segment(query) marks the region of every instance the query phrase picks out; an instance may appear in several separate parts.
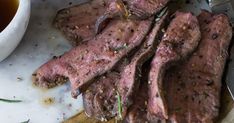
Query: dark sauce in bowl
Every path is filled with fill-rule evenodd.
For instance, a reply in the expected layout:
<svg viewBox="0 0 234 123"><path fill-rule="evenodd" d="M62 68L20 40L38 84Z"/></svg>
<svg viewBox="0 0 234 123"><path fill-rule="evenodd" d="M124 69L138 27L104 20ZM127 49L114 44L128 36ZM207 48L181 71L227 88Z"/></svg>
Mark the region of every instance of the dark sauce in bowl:
<svg viewBox="0 0 234 123"><path fill-rule="evenodd" d="M0 0L0 32L4 30L11 21L16 13L16 12L18 8L19 1L17 0Z"/></svg>

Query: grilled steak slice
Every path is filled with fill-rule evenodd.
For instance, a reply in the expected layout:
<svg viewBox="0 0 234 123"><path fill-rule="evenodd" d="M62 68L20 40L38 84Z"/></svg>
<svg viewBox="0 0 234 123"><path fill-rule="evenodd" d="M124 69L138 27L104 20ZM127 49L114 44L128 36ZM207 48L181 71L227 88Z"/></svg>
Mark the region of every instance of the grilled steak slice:
<svg viewBox="0 0 234 123"><path fill-rule="evenodd" d="M99 16L103 15L107 7L108 0L92 0L92 1L78 5L60 10L57 14L55 19L54 22L55 27L56 27L63 32L67 39L69 39L72 43L74 45L78 45L81 41L90 39L94 37L95 35L95 25L96 21Z"/></svg>
<svg viewBox="0 0 234 123"><path fill-rule="evenodd" d="M42 66L36 71L35 76L35 84L41 87L45 87L49 88L55 86L56 86L56 81L60 82L61 78L67 77L71 81L72 91L72 96L75 98L82 92L86 90L87 87L95 77L103 74L113 68L114 65L127 54L135 48L141 44L144 38L148 33L148 32L151 27L152 23L152 19L141 21L118 20L114 20L107 26L103 32L92 40L87 41L76 47L71 50L60 57L51 60Z"/></svg>
<svg viewBox="0 0 234 123"><path fill-rule="evenodd" d="M166 70L172 65L177 63L184 58L194 51L198 44L201 36L198 23L197 18L190 13L186 13L178 12L175 15L175 17L170 24L159 45L155 54L155 56L151 64L151 69L149 75L149 98L148 103L149 119L153 119L156 117L168 119L168 116L167 106L163 92L163 80L165 73Z"/></svg>
<svg viewBox="0 0 234 123"><path fill-rule="evenodd" d="M160 39L161 39L163 35L162 30L165 21L168 13L166 12L161 18L160 20L156 22L154 27L151 32L148 36L145 42L141 48L136 53L133 57L131 61L133 61L128 65L127 65L121 74L121 78L117 86L118 92L120 93L122 104L122 108L123 116L127 115L126 114L127 109L133 102L133 94L135 94L139 88L139 83L140 85L139 79L141 76L142 65L151 57L154 55L155 51Z"/></svg>
<svg viewBox="0 0 234 123"><path fill-rule="evenodd" d="M104 121L111 119L111 118L116 116L118 112L117 113L118 110L116 106L117 99L116 94L117 96L116 89L116 82L118 82L119 81L121 76L120 74L122 70L127 64L129 64L128 60L129 59L125 58L111 71L102 76L97 78L94 83L89 86L86 92L83 93L83 102L85 111L87 116L92 117L93 117L99 120Z"/></svg>
<svg viewBox="0 0 234 123"><path fill-rule="evenodd" d="M109 5L105 13L97 20L96 27L96 33L98 33L106 22L108 20L114 18L122 17L123 18L145 19L155 15L155 13L157 13L165 7L166 5L170 0L112 0Z"/></svg>
<svg viewBox="0 0 234 123"><path fill-rule="evenodd" d="M152 121L148 120L147 115L147 111L148 91L148 76L150 68L150 61L146 61L148 62L144 64L142 68L142 76L140 80L140 86L139 91L135 94L134 99L132 106L129 107L128 112L125 119L124 118L124 123L148 123L146 122L153 123L162 123L159 121L164 121L160 119L159 119Z"/></svg>
<svg viewBox="0 0 234 123"><path fill-rule="evenodd" d="M132 106L129 107L128 112L125 119L125 123L144 123L148 121L147 116L147 110L148 92L148 82L147 84L148 78L148 74L150 69L149 64L151 64L147 61L142 67L142 77L140 79L140 84L138 92L134 95L134 98Z"/></svg>
<svg viewBox="0 0 234 123"><path fill-rule="evenodd" d="M101 120L108 119L112 118L118 114L118 108L117 93L118 91L121 98L122 96L122 102L120 102L123 106L123 118L127 108L132 104L125 105L125 103L132 102L132 96L138 88L139 86L139 82L137 81L138 75L142 74L141 73L140 69L141 69L142 64L147 60L153 55L158 42L160 36L159 34L163 25L163 23L167 14L165 14L155 25L151 32L141 47L136 52L132 57L130 56L126 58L117 65L115 69L103 76L97 79L95 83L93 83L83 95L84 105L87 116L91 116ZM122 89L120 88L124 88L124 90Z"/></svg>
<svg viewBox="0 0 234 123"><path fill-rule="evenodd" d="M172 122L185 123L209 123L214 122L219 113L222 75L227 57L228 57L228 53L227 53L231 38L232 38L232 29L226 16L222 14L217 15L213 15L209 12L203 11L198 17L201 29L202 35L201 43L199 44L198 49L193 55L193 56L184 63L175 67L175 68L169 70L166 75L164 80L167 86L166 89L168 102L170 114L170 119Z"/></svg>
<svg viewBox="0 0 234 123"><path fill-rule="evenodd" d="M146 116L147 112L147 101L148 97L147 93L148 89L147 84L148 86L147 80L143 80L145 81L140 81L142 82L136 98L135 97L133 105L129 108L129 109L125 119L125 123L143 123L148 122L147 115ZM143 74L146 76L148 75Z"/></svg>
<svg viewBox="0 0 234 123"><path fill-rule="evenodd" d="M171 0L123 0L129 9L131 13L132 14L133 14L142 19L148 18L149 17L160 11L160 10L166 6L166 4Z"/></svg>

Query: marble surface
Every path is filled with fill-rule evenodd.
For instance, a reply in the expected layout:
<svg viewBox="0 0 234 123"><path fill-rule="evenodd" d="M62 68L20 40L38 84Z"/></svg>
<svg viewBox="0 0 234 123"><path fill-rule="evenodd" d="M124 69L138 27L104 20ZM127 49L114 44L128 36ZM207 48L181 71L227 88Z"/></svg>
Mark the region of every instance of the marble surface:
<svg viewBox="0 0 234 123"><path fill-rule="evenodd" d="M21 100L24 102L18 103L10 103L0 102L0 123L18 123L30 119L30 122L35 123L57 123L63 121L68 118L76 114L82 110L82 101L80 97L76 100L71 98L68 84L63 86L46 91L32 86L31 74L41 65L47 61L53 56L62 54L66 51L70 49L71 47L64 38L57 30L52 27L52 21L55 15L57 10L69 6L70 1L74 4L81 2L77 0L32 0L32 5L31 16L27 31L23 39L19 45L13 53L6 59L0 63L0 98L13 99ZM47 100L51 98L53 103L49 104L45 104L46 99Z"/></svg>
<svg viewBox="0 0 234 123"><path fill-rule="evenodd" d="M73 4L84 2L84 0L32 0L31 15L28 28L26 33L23 39L20 44L12 54L6 59L2 62L0 62L0 98L13 99L21 100L24 102L18 103L10 103L0 102L0 123L17 123L29 120L33 123L57 123L61 122L83 110L82 101L81 96L76 100L71 98L69 89L71 85L67 84L50 90L42 90L33 86L32 84L31 75L38 67L50 59L55 55L60 55L69 50L71 47L67 42L60 32L53 28L52 22L57 10L67 7L72 3ZM195 14L199 13L200 9L208 9L208 5L205 4L205 0L200 3L194 0L194 4L187 5L182 9L188 10L192 10Z"/></svg>

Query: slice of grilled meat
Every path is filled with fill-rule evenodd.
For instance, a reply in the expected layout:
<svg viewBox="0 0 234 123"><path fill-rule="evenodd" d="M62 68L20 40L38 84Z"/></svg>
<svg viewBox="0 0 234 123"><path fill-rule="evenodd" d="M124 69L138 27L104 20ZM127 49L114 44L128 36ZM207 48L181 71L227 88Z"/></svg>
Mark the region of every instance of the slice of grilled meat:
<svg viewBox="0 0 234 123"><path fill-rule="evenodd" d="M77 5L67 8L58 11L58 12L54 20L54 24L58 29L62 31L66 38L71 41L72 44L76 46L77 45L84 40L87 40L93 38L95 35L95 24L99 16L103 15L105 11L108 6L108 1L110 0L94 0L81 4Z"/></svg>
<svg viewBox="0 0 234 123"><path fill-rule="evenodd" d="M122 104L122 115L125 116L127 111L127 109L133 102L133 98L134 94L138 92L140 82L139 79L141 78L142 74L141 69L142 71L142 65L153 56L159 43L159 42L163 35L163 32L162 32L168 13L165 11L164 15L161 18L161 19L156 22L154 27L151 32L146 39L145 43L143 45L136 53L133 57L130 64L126 66L124 70L121 74L121 78L118 84L117 88L119 93L120 93Z"/></svg>
<svg viewBox="0 0 234 123"><path fill-rule="evenodd" d="M129 109L125 119L124 118L124 123L144 123L149 122L147 118L147 102L148 98L146 97L148 97L147 93L148 89L147 84L148 86L147 80L141 82L145 82L141 85L140 84L140 89L138 94L136 98L135 97L133 105L129 108Z"/></svg>
<svg viewBox="0 0 234 123"><path fill-rule="evenodd" d="M97 79L88 89L83 95L84 105L86 113L89 117L94 117L100 120L109 119L115 116L119 113L118 110L118 103L122 103L122 109L123 113L122 116L124 117L126 113L127 109L132 103L132 97L134 93L138 90L139 86L138 78L141 73L141 68L143 63L147 60L153 55L157 45L160 37L160 33L164 23L166 16L167 18L167 13L164 13L164 16L160 20L156 22L154 27L151 32L147 37L145 41L140 48L138 48L133 56L129 56L120 62L113 70L109 72L105 75ZM117 101L117 92L123 101L119 102Z"/></svg>
<svg viewBox="0 0 234 123"><path fill-rule="evenodd" d="M36 71L35 76L35 82L34 82L37 86L49 88L55 86L59 83L63 82L64 78L68 78L71 82L72 90L72 95L75 99L80 93L80 92L84 92L88 86L92 81L95 77L99 76L112 69L116 64L119 61L131 51L142 43L144 38L148 33L152 25L152 19L142 21L132 20L131 21L127 20L113 20L105 29L102 33L93 39L85 42L72 49L72 50L59 57L53 59L43 65Z"/></svg>
<svg viewBox="0 0 234 123"><path fill-rule="evenodd" d="M116 116L118 112L118 107L116 107L117 97L116 83L120 80L121 75L121 72L128 63L129 65L129 62L127 58L125 58L119 63L117 65L114 69L109 72L108 72L100 77L96 78L94 83L93 83L87 88L86 92L82 93L83 97L83 103L86 114L88 117L92 117L102 121L105 121L110 119Z"/></svg>
<svg viewBox="0 0 234 123"><path fill-rule="evenodd" d="M103 15L99 17L96 23L96 33L99 33L102 29L108 20L115 18L127 18L142 19L146 19L153 16L165 7L170 0L111 0L109 4L108 3L108 7Z"/></svg>
<svg viewBox="0 0 234 123"><path fill-rule="evenodd" d="M138 18L143 19L147 18L153 15L158 12L167 5L167 3L171 0L123 0L129 10L131 14L136 15Z"/></svg>
<svg viewBox="0 0 234 123"><path fill-rule="evenodd" d="M175 64L178 64L181 60L185 58L195 50L198 45L201 36L198 22L196 17L191 14L192 13L188 13L176 12L175 17L171 22L168 27L166 32L163 37L158 47L153 60L151 64L151 69L149 75L149 88L148 95L149 93L148 108L148 115L149 119L160 118L167 119L168 117L168 111L166 102L164 94L163 84L163 80L165 73L166 70L171 66Z"/></svg>
<svg viewBox="0 0 234 123"><path fill-rule="evenodd" d="M150 61L148 61L143 65L142 70L142 76L140 80L140 85L139 89L134 95L134 99L133 103L129 108L126 116L124 120L124 123L162 123L166 121L165 119L163 120L159 119L155 119L152 121L151 121L147 118L147 114L148 90L148 76L150 68Z"/></svg>
<svg viewBox="0 0 234 123"><path fill-rule="evenodd" d="M203 11L198 17L199 22L201 28L202 38L197 50L190 59L168 71L164 79L166 84L165 90L167 95L168 104L170 113L170 119L172 122L185 123L210 123L215 122L215 118L218 116L220 107L220 99L222 80L222 76L224 69L225 64L228 56L228 49L232 35L232 29L229 23L228 17L222 14L217 15L213 15L207 11Z"/></svg>

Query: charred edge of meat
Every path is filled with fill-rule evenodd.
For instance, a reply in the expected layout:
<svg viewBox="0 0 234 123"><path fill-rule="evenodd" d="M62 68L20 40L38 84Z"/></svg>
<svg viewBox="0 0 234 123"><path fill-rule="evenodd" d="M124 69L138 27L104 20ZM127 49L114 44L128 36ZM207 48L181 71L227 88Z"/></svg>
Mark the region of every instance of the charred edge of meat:
<svg viewBox="0 0 234 123"><path fill-rule="evenodd" d="M33 75L32 73L32 80L34 85L39 87L46 88L48 89L53 88L57 86L62 85L67 82L68 82L69 79L68 78L63 76L58 76L54 78L56 79L52 81L54 82L49 82L52 80L46 80L46 78L39 78L44 80L39 80L38 78L39 74L38 76L35 72ZM45 81L42 83L38 81L40 81Z"/></svg>

